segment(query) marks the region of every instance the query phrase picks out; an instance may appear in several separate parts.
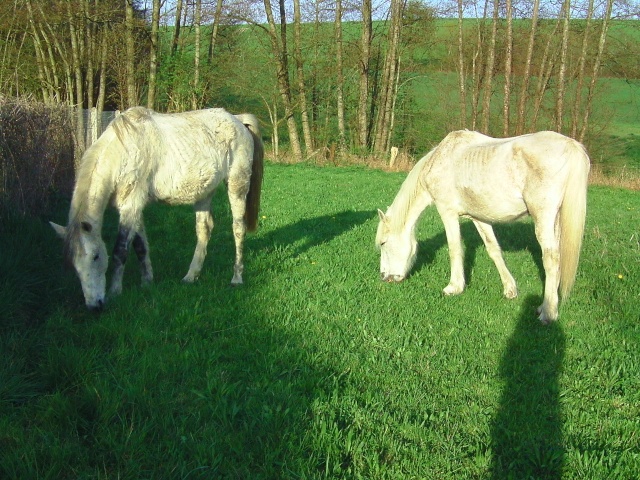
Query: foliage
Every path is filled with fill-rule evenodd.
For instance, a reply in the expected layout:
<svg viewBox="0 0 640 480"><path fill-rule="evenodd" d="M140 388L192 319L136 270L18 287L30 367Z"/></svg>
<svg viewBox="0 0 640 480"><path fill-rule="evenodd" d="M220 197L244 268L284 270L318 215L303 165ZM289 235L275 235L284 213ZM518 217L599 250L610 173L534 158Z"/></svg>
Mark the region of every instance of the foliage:
<svg viewBox="0 0 640 480"><path fill-rule="evenodd" d="M637 193L591 186L583 255L574 292L561 308L559 323L544 327L535 320L535 307L542 301L541 257L530 220L496 228L508 264L519 285L520 297L505 301L497 274L470 222L462 223L469 288L459 297L443 297L439 291L447 283L449 264L443 228L435 210L427 210L418 226L419 253L413 273L402 285L379 282L377 252L373 244L377 220L376 209L390 204L406 174L364 169L267 164L261 227L246 243L245 286L231 289L233 242L224 190L214 198L215 227L208 257L198 284L180 284L194 246L192 209L155 205L147 210L146 221L157 283L142 289L136 267L129 264L123 293L99 317L85 312L78 283L72 274L52 275L61 262L60 245L34 221L25 222L12 242L25 244L28 236L46 253L40 269L59 290L43 299L47 306L29 327L5 326L0 335L0 476L8 478L545 478L633 478L640 469L640 366L639 362L640 254ZM115 217L110 210L104 232L109 243L115 239ZM24 284L23 289L39 294L40 288Z"/></svg>

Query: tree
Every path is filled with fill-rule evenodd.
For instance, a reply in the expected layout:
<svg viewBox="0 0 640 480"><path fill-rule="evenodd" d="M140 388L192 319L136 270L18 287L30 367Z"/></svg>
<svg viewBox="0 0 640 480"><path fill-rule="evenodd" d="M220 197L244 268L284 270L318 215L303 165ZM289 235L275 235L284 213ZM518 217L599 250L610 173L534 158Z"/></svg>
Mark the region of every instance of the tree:
<svg viewBox="0 0 640 480"><path fill-rule="evenodd" d="M288 63L287 34L287 26L285 6L285 0L279 0L280 24L280 35L278 35L270 0L264 0L264 4L268 25L268 32L270 40L272 52L276 60L276 74L281 97L284 107L289 136L290 145L295 161L302 161L302 151L293 109L293 105Z"/></svg>
<svg viewBox="0 0 640 480"><path fill-rule="evenodd" d="M506 137L509 135L510 119L511 90L512 64L513 34L512 15L512 5L511 0L506 0L506 9L507 29L505 43L506 43L505 52L505 69L503 112L503 136Z"/></svg>
<svg viewBox="0 0 640 480"><path fill-rule="evenodd" d="M171 54L174 55L177 51L178 47L181 28L182 11L183 5L183 0L177 0L176 5L175 24L173 37L171 49Z"/></svg>
<svg viewBox="0 0 640 480"><path fill-rule="evenodd" d="M459 84L458 83L459 92L460 128L465 128L466 126L467 109L466 86L466 73L464 57L464 48L465 40L463 27L464 9L463 0L457 0L458 24L458 72Z"/></svg>
<svg viewBox="0 0 640 480"><path fill-rule="evenodd" d="M606 40L613 7L613 0L607 0L605 8L605 12L602 20L597 52L593 66L590 83L588 89L586 102L584 107L584 111L582 124L578 138L579 141L584 142L589 123L589 120L595 94L595 89L600 69L602 59L605 49Z"/></svg>
<svg viewBox="0 0 640 480"><path fill-rule="evenodd" d="M557 77L556 110L556 118L555 127L556 131L561 133L563 129L564 111L564 104L566 89L567 61L570 30L569 31L570 9L570 0L564 0L562 9L563 25L560 59L559 69Z"/></svg>
<svg viewBox="0 0 640 480"><path fill-rule="evenodd" d="M124 0L125 6L125 61L124 59L126 76L125 75L126 93L125 101L128 108L138 104L137 97L135 77L135 65L134 12L132 0Z"/></svg>
<svg viewBox="0 0 640 480"><path fill-rule="evenodd" d="M374 150L379 154L387 154L390 147L391 126L396 97L400 64L400 45L404 5L404 0L392 0L390 10L390 20L387 40L388 46L383 69L381 82L376 100L378 106L375 133Z"/></svg>
<svg viewBox="0 0 640 480"><path fill-rule="evenodd" d="M302 124L303 134L305 145L307 151L312 151L314 148L311 132L307 102L307 91L305 83L305 78L303 57L301 49L302 38L301 29L301 23L300 0L293 0L294 12L294 55L296 66L296 73L298 88L298 102Z"/></svg>
<svg viewBox="0 0 640 480"><path fill-rule="evenodd" d="M336 96L337 118L340 149L344 150L346 143L345 114L344 95L343 50L342 19L342 0L336 0L335 18L334 25L334 33L336 49Z"/></svg>
<svg viewBox="0 0 640 480"><path fill-rule="evenodd" d="M217 0L211 33L209 46L208 50L207 61L208 64L211 64L213 60L213 55L217 39L222 10L223 0Z"/></svg>
<svg viewBox="0 0 640 480"><path fill-rule="evenodd" d="M370 72L372 37L372 5L371 0L362 0L361 10L362 18L362 27L360 47L359 68L359 93L357 110L358 114L358 140L361 148L367 148L369 145L370 135L369 112L369 88Z"/></svg>
<svg viewBox="0 0 640 480"><path fill-rule="evenodd" d="M586 17L581 50L579 58L579 67L576 75L577 79L576 92L572 111L571 122L571 136L576 138L578 132L579 114L581 103L587 57L588 48L591 31L592 20L594 5L594 0L589 0Z"/></svg>
<svg viewBox="0 0 640 480"><path fill-rule="evenodd" d="M519 98L517 116L516 135L520 135L524 133L525 123L525 114L526 106L529 100L529 85L532 62L538 23L540 0L534 0L531 24L529 32L529 37L524 69L522 76L522 81Z"/></svg>
<svg viewBox="0 0 640 480"><path fill-rule="evenodd" d="M156 83L158 56L158 35L160 16L161 0L153 0L151 25L150 42L150 48L149 55L150 59L147 100L147 107L152 109L155 108Z"/></svg>
<svg viewBox="0 0 640 480"><path fill-rule="evenodd" d="M201 15L202 11L201 4L201 0L196 0L195 4L194 21L194 30L195 34L194 41L194 65L192 99L191 105L194 110L200 107L200 60L201 20Z"/></svg>
<svg viewBox="0 0 640 480"><path fill-rule="evenodd" d="M497 27L499 15L499 0L493 0L493 16L490 42L487 49L487 65L485 70L484 89L483 96L482 119L481 132L488 134L489 132L489 128L491 112L491 99L493 92L493 84L496 48Z"/></svg>

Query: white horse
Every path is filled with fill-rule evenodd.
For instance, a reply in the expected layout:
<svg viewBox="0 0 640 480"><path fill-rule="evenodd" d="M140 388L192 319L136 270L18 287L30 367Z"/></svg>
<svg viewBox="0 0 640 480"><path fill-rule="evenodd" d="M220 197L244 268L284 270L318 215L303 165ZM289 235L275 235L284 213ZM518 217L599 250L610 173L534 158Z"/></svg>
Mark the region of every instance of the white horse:
<svg viewBox="0 0 640 480"><path fill-rule="evenodd" d="M465 287L462 244L458 216L471 218L499 272L507 299L518 295L516 283L506 266L491 224L497 222L511 222L529 213L534 220L536 237L541 247L545 278L543 302L537 311L541 322L548 323L558 318L558 288L563 299L569 294L575 279L585 223L587 184L590 160L583 146L576 141L554 132L542 132L504 139L495 139L472 131L457 131L449 134L443 141L416 164L402 185L393 203L385 213L380 211L376 242L381 251L380 271L383 281L402 281L413 266L417 250L414 227L423 210L434 202L444 225L448 244L451 267L450 283L442 291L447 295L461 294Z"/></svg>
<svg viewBox="0 0 640 480"><path fill-rule="evenodd" d="M144 207L151 201L162 201L172 204L193 204L195 209L197 242L194 255L184 281L193 283L200 273L213 225L210 203L215 190L223 180L227 180L236 251L232 284L241 284L243 268L243 243L246 230L253 231L257 225L263 169L263 150L257 119L249 114L235 116L219 108L172 114L160 114L142 107L133 107L117 117L94 144L84 154L77 173L67 227L50 223L55 231L64 239L66 259L72 264L80 280L87 308L100 311L104 305L108 257L101 233L104 211L110 201L118 209L120 218L119 230L113 254L114 268L110 294L120 294L128 247L132 243L140 263L143 284L151 282L153 275L142 215Z"/></svg>

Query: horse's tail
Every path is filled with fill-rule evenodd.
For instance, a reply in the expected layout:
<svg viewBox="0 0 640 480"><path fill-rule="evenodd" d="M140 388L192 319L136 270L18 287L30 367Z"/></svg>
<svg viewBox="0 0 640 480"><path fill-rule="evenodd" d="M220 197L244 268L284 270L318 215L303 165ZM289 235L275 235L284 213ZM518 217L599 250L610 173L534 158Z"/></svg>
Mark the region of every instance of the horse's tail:
<svg viewBox="0 0 640 480"><path fill-rule="evenodd" d="M252 173L250 179L250 185L246 200L246 208L244 217L247 230L251 232L257 229L260 204L261 190L263 178L264 162L264 148L261 137L258 118L251 114L240 114L236 116L248 129L253 139L253 152Z"/></svg>
<svg viewBox="0 0 640 480"><path fill-rule="evenodd" d="M573 286L575 280L585 226L586 212L588 176L590 168L590 160L583 146L578 144L570 147L568 153L570 165L570 171L560 212L560 294L564 299L568 296Z"/></svg>

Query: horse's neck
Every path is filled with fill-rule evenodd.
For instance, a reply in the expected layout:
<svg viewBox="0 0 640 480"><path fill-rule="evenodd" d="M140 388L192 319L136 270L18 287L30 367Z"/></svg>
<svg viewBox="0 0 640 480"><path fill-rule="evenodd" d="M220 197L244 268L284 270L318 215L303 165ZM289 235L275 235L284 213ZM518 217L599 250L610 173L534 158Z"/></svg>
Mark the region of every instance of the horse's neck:
<svg viewBox="0 0 640 480"><path fill-rule="evenodd" d="M399 192L390 208L388 213L395 225L395 231L402 231L411 232L423 211L428 206L433 202L432 198L428 192L421 184L420 179L426 159L426 157L416 164L403 183Z"/></svg>
<svg viewBox="0 0 640 480"><path fill-rule="evenodd" d="M88 151L83 160L82 164L78 172L78 176L71 203L70 215L70 222L72 219L91 220L101 225L104 212L114 190L113 175L100 161L104 161L104 157L96 155L92 152Z"/></svg>

